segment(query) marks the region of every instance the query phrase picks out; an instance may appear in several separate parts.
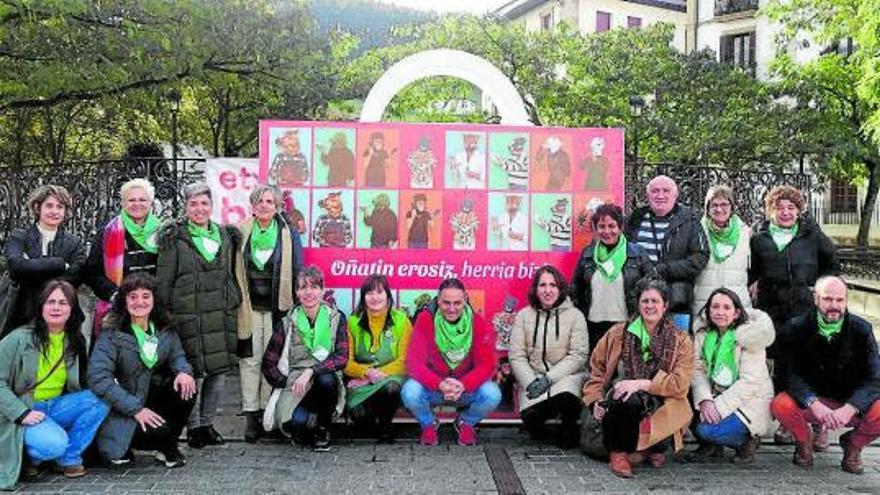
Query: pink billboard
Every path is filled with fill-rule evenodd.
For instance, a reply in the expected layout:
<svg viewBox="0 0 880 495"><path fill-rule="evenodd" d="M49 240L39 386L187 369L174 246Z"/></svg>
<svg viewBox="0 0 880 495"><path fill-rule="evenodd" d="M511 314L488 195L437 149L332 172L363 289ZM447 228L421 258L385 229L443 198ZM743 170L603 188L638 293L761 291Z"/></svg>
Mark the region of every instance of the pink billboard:
<svg viewBox="0 0 880 495"><path fill-rule="evenodd" d="M623 130L603 128L560 128L484 125L274 121L260 121L260 179L282 189L286 208L299 227L307 264L315 264L325 272L329 296L348 315L357 299L356 289L367 274L382 273L389 277L398 307L410 312L433 295L443 278L458 277L466 284L473 308L496 326L499 352L506 350L512 313L527 304L527 292L532 273L543 264L553 264L568 276L572 275L579 251L590 242L589 219L591 210L605 201L623 205Z"/></svg>

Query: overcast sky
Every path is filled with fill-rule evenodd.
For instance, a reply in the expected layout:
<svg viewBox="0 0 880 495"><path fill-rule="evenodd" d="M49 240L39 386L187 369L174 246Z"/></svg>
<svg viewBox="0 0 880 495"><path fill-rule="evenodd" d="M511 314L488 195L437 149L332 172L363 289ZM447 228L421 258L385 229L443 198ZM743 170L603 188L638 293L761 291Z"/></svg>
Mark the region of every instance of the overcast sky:
<svg viewBox="0 0 880 495"><path fill-rule="evenodd" d="M380 0L385 3L389 3L426 10L430 10L438 12L468 12L481 14L493 9L507 1L508 0Z"/></svg>

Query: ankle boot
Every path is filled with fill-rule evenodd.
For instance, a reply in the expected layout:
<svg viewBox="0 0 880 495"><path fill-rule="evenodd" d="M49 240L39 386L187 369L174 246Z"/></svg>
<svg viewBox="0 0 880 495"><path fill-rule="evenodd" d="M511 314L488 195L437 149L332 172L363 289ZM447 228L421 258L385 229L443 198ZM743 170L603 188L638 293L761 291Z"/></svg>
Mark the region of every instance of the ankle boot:
<svg viewBox="0 0 880 495"><path fill-rule="evenodd" d="M814 457L812 432L808 429L808 434L807 439L803 442L795 440L795 451L793 457L793 463L799 467L810 468L813 466Z"/></svg>
<svg viewBox="0 0 880 495"><path fill-rule="evenodd" d="M741 445L737 448L736 453L730 460L735 464L749 464L754 462L756 451L760 445L761 441L760 437L755 435L756 436L751 436Z"/></svg>
<svg viewBox="0 0 880 495"><path fill-rule="evenodd" d="M625 452L609 452L609 466L612 472L619 477L624 478L632 478L634 475L629 461Z"/></svg>
<svg viewBox="0 0 880 495"><path fill-rule="evenodd" d="M851 445L851 432L848 432L840 436L840 444L843 450L843 458L841 464L843 471L854 474L863 474L864 470L860 455L862 450Z"/></svg>
<svg viewBox="0 0 880 495"><path fill-rule="evenodd" d="M249 443L256 443L263 432L261 422L262 416L259 411L245 411L246 425L244 436L245 441Z"/></svg>

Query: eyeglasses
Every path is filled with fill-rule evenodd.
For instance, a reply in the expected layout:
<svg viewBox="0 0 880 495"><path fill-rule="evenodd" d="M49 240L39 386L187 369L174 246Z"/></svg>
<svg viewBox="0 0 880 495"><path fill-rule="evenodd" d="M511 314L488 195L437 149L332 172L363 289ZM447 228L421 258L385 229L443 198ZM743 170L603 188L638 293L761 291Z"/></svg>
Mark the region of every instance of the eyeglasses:
<svg viewBox="0 0 880 495"><path fill-rule="evenodd" d="M709 208L713 210L728 210L732 207L730 203L713 203L709 205Z"/></svg>

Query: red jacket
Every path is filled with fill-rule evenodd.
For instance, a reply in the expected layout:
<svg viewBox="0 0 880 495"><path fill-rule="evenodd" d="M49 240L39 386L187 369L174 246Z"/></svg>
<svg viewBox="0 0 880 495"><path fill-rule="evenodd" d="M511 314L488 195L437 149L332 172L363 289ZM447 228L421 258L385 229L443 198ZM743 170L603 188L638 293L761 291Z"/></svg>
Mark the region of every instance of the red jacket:
<svg viewBox="0 0 880 495"><path fill-rule="evenodd" d="M496 364L495 351L496 335L493 327L486 325L484 319L479 315L473 312L473 337L471 350L462 362L453 370L449 368L436 345L434 330L434 313L427 310L420 313L416 320L406 359L406 365L408 376L430 390L436 390L443 379L451 377L461 381L467 392L474 392L483 384L492 379Z"/></svg>

